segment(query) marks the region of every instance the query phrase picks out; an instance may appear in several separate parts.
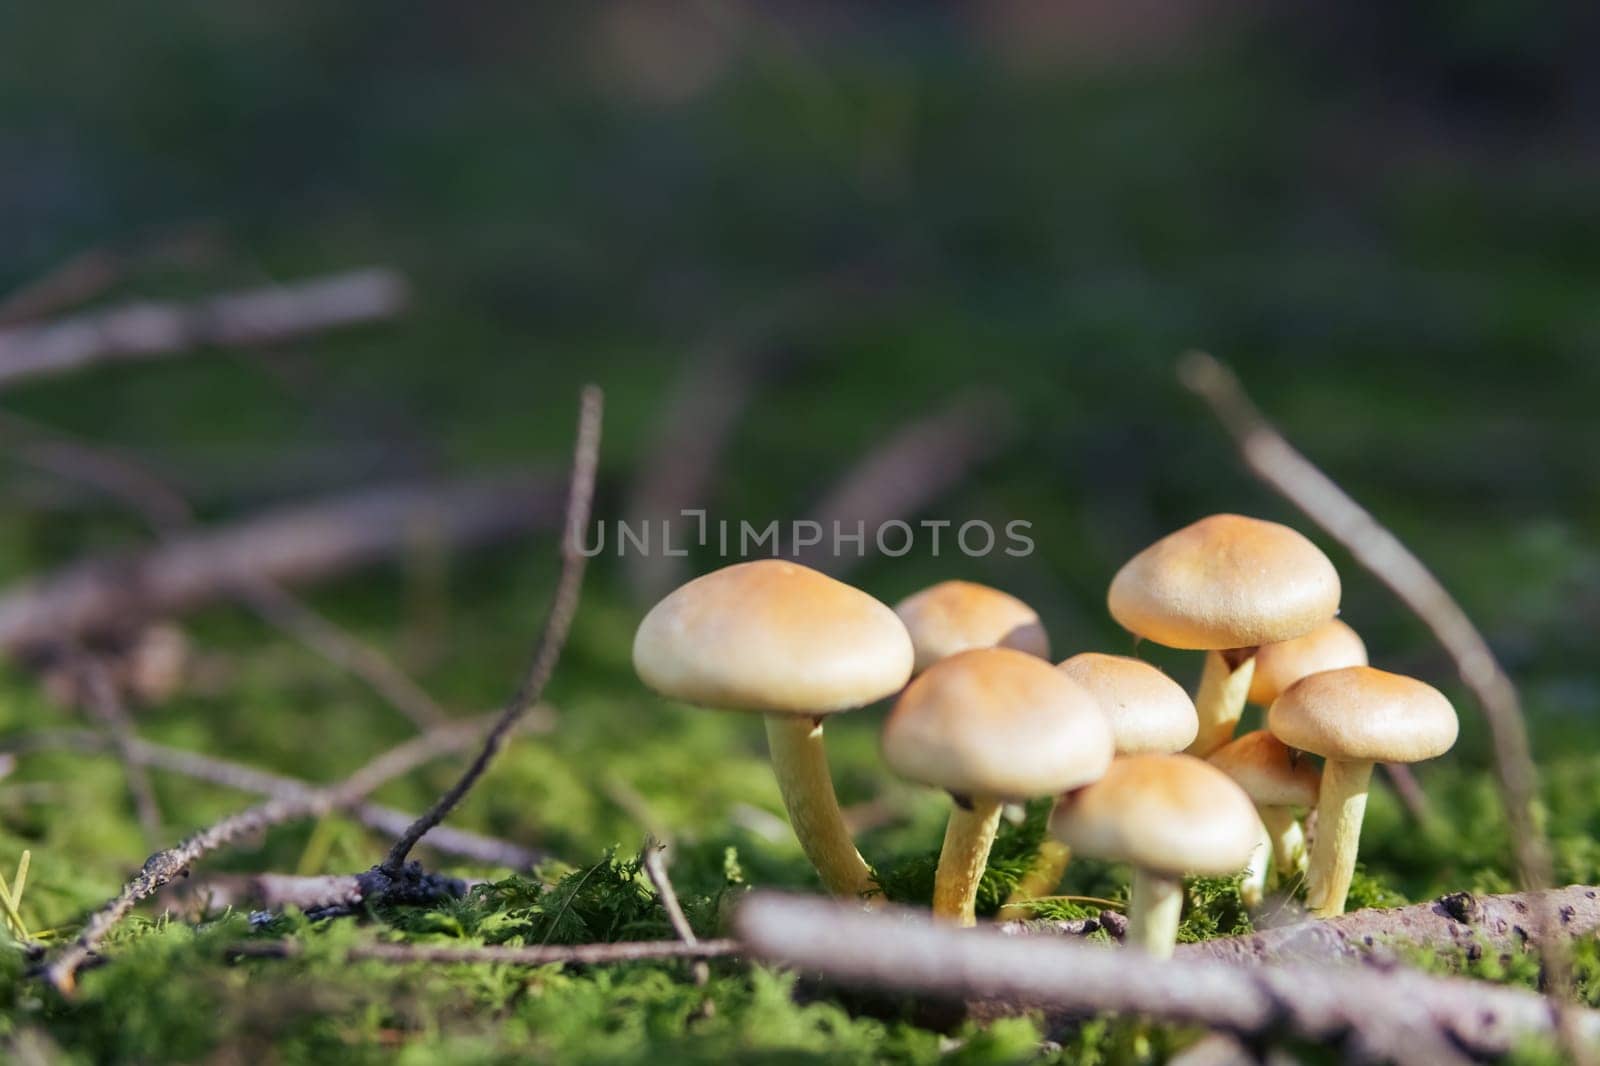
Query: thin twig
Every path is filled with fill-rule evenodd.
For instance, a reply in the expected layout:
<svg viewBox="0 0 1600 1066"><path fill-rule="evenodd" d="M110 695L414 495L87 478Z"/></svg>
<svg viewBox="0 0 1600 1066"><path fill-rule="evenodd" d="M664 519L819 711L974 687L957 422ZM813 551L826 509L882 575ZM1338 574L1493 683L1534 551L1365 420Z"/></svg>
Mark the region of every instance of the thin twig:
<svg viewBox="0 0 1600 1066"><path fill-rule="evenodd" d="M724 957L741 953L741 944L731 939L714 939L689 944L678 940L619 942L521 947L499 946L450 946L378 943L354 945L346 950L346 957L353 960L454 965L491 964L529 966L560 964L597 965L645 960ZM229 948L229 955L259 958L294 958L303 955L306 947L300 940L244 941Z"/></svg>
<svg viewBox="0 0 1600 1066"><path fill-rule="evenodd" d="M121 696L104 663L79 649L72 656L78 668L84 700L93 715L104 727L123 767L124 774L147 845L153 847L161 838L162 814L146 769L132 754L131 748L135 735Z"/></svg>
<svg viewBox="0 0 1600 1066"><path fill-rule="evenodd" d="M851 984L960 1000L977 1000L1018 1008L1043 1008L1080 1017L1104 1012L1143 1015L1165 1022L1204 1025L1251 1039L1286 1034L1342 1047L1347 1057L1420 1064L1466 1063L1469 1055L1502 1055L1525 1038L1553 1034L1557 1022L1551 1002L1537 994L1466 979L1434 976L1407 970L1318 966L1242 966L1202 959L1159 960L1135 951L1076 942L939 926L922 914L891 907L873 912L817 899L756 893L742 903L735 917L736 931L750 954ZM1600 1040L1600 1012L1573 1010L1574 1029L1586 1040Z"/></svg>
<svg viewBox="0 0 1600 1066"><path fill-rule="evenodd" d="M260 346L345 326L389 318L403 310L410 297L405 279L386 269L366 269L289 284L266 286L189 303L136 303L38 325L0 331L0 389L30 379L65 374L103 363L154 359L212 347Z"/></svg>
<svg viewBox="0 0 1600 1066"><path fill-rule="evenodd" d="M1433 821L1433 811L1427 795L1409 764L1401 763L1382 763L1382 767L1385 775L1407 813L1416 825L1425 826Z"/></svg>
<svg viewBox="0 0 1600 1066"><path fill-rule="evenodd" d="M412 484L364 490L273 510L238 521L177 536L144 551L89 559L20 583L0 594L0 651L16 653L34 647L48 647L105 630L121 630L147 618L178 614L226 599L254 580L285 584L312 581L387 559L404 549L409 528L426 515L436 522L442 541L461 545L488 542L559 523L561 490L552 478L534 474L515 474L436 484Z"/></svg>
<svg viewBox="0 0 1600 1066"><path fill-rule="evenodd" d="M1547 839L1535 814L1537 778L1518 692L1485 639L1443 585L1399 539L1286 440L1255 407L1233 372L1208 354L1186 353L1177 366L1180 381L1208 404L1226 430L1233 436L1244 462L1255 475L1307 515L1405 603L1451 655L1463 683L1472 691L1484 714L1493 743L1497 777L1511 835L1519 881L1525 890L1538 892L1552 884L1552 862ZM1570 995L1571 981L1563 939L1539 936L1548 989L1558 998ZM1537 924L1542 929L1557 929L1555 914L1545 913Z"/></svg>
<svg viewBox="0 0 1600 1066"><path fill-rule="evenodd" d="M584 531L588 525L597 473L604 397L599 387L588 386L583 390L561 546L562 567L544 626L527 672L476 756L459 780L397 840L383 866L392 871L402 866L414 845L427 831L447 817L492 763L516 723L541 697L559 659L578 606L587 560L582 549Z"/></svg>
<svg viewBox="0 0 1600 1066"><path fill-rule="evenodd" d="M681 941L691 947L700 942L686 918L667 872L663 856L666 848L653 837L647 836L641 852L642 865L657 893L670 924ZM704 986L709 978L709 968L703 960L695 963L693 970L694 983L698 986Z"/></svg>
<svg viewBox="0 0 1600 1066"><path fill-rule="evenodd" d="M317 817L356 805L376 788L455 748L448 739L465 734L476 738L482 725L453 723L411 739L376 756L340 782L296 794L276 797L226 818L198 832L172 848L153 854L117 895L89 917L78 937L45 968L45 977L65 995L74 989L77 971L92 958L107 935L141 902L177 877L185 875L191 865L208 854L243 837L294 820Z"/></svg>

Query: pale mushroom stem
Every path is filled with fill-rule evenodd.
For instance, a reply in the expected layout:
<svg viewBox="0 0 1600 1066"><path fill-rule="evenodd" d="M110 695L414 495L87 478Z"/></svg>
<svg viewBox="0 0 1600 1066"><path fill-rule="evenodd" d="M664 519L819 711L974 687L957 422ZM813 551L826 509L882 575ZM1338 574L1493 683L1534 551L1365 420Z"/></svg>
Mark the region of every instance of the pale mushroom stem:
<svg viewBox="0 0 1600 1066"><path fill-rule="evenodd" d="M991 798L974 797L963 803L957 802L949 819L936 873L932 910L935 918L967 927L976 925L975 907L977 892L998 827L1002 808L1001 802Z"/></svg>
<svg viewBox="0 0 1600 1066"><path fill-rule="evenodd" d="M864 897L880 892L870 868L857 850L839 808L826 757L822 723L807 717L768 714L766 720L770 757L793 831L829 893L843 897Z"/></svg>
<svg viewBox="0 0 1600 1066"><path fill-rule="evenodd" d="M1201 758L1206 758L1234 738L1237 724L1245 706L1255 667L1255 648L1208 651L1195 703L1199 726L1196 738L1186 750L1188 754Z"/></svg>
<svg viewBox="0 0 1600 1066"><path fill-rule="evenodd" d="M1272 843L1273 863L1276 879L1283 881L1305 870L1307 864L1305 835L1299 821L1291 808L1276 806L1260 807L1260 814Z"/></svg>
<svg viewBox="0 0 1600 1066"><path fill-rule="evenodd" d="M1031 903L1054 892L1059 885L1070 862L1071 849L1056 840L1048 838L1040 844L1033 863L1010 892L998 916L1006 920L1026 918L1032 912Z"/></svg>
<svg viewBox="0 0 1600 1066"><path fill-rule="evenodd" d="M1354 870L1373 764L1369 761L1354 761L1329 758L1325 761L1318 803L1318 827L1312 846L1307 874L1307 906L1314 916L1326 918L1343 914Z"/></svg>
<svg viewBox="0 0 1600 1066"><path fill-rule="evenodd" d="M1253 910L1259 907L1264 899L1269 862L1273 852L1273 840L1264 820L1265 810L1261 810L1263 821L1258 842L1244 871L1244 875L1240 885L1240 898L1248 909Z"/></svg>
<svg viewBox="0 0 1600 1066"><path fill-rule="evenodd" d="M1169 958L1173 955L1182 910L1183 894L1181 881L1135 867L1132 880L1125 943L1158 958Z"/></svg>

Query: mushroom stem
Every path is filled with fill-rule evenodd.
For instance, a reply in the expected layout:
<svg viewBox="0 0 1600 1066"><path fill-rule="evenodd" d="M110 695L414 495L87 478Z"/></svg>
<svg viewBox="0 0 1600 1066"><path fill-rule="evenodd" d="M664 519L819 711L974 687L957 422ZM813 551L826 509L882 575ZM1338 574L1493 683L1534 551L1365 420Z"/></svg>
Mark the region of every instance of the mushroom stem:
<svg viewBox="0 0 1600 1066"><path fill-rule="evenodd" d="M770 757L793 831L829 893L843 897L865 897L880 892L873 873L856 848L839 808L825 753L822 723L807 717L768 714L766 720Z"/></svg>
<svg viewBox="0 0 1600 1066"><path fill-rule="evenodd" d="M1157 958L1169 958L1173 955L1182 910L1183 894L1181 880L1160 875L1140 867L1135 867L1132 880L1125 943L1138 948Z"/></svg>
<svg viewBox="0 0 1600 1066"><path fill-rule="evenodd" d="M1263 821L1258 842L1244 871L1243 879L1240 884L1240 899L1248 909L1253 910L1260 906L1265 896L1269 860L1273 853L1273 838L1265 825L1263 808Z"/></svg>
<svg viewBox="0 0 1600 1066"><path fill-rule="evenodd" d="M1024 919L1032 913L1031 903L1040 898L1051 894L1059 885L1070 862L1071 850L1066 845L1047 837L1039 846L1034 861L1009 894L997 917L1005 920Z"/></svg>
<svg viewBox="0 0 1600 1066"><path fill-rule="evenodd" d="M1233 738L1237 724L1245 706L1255 667L1255 648L1208 651L1195 703L1199 724L1196 738L1186 752L1200 758L1206 758Z"/></svg>
<svg viewBox="0 0 1600 1066"><path fill-rule="evenodd" d="M1373 762L1329 758L1325 761L1318 805L1318 828L1312 846L1307 874L1307 906L1316 917L1334 917L1343 913L1355 865Z"/></svg>
<svg viewBox="0 0 1600 1066"><path fill-rule="evenodd" d="M978 887L998 828L1002 804L993 798L974 797L965 804L958 801L950 816L936 873L932 910L935 918L953 921L962 926L970 927L976 924L975 905Z"/></svg>
<svg viewBox="0 0 1600 1066"><path fill-rule="evenodd" d="M1262 806L1259 812L1272 844L1274 873L1277 880L1281 882L1305 870L1307 862L1305 836L1300 823L1290 808L1278 806Z"/></svg>

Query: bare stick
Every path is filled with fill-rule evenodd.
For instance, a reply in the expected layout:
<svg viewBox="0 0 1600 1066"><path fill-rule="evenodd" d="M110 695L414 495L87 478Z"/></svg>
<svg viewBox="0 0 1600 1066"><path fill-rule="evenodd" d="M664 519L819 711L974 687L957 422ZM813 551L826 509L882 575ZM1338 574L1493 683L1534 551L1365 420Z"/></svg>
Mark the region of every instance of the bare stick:
<svg viewBox="0 0 1600 1066"><path fill-rule="evenodd" d="M37 646L51 646L102 630L120 629L152 617L176 614L227 599L252 581L293 583L319 579L391 558L404 549L407 530L426 515L437 524L442 541L458 544L483 543L559 523L561 490L552 478L524 473L433 485L409 485L367 490L267 512L245 520L178 536L146 551L83 561L16 585L0 595L0 651L16 652Z"/></svg>
<svg viewBox="0 0 1600 1066"><path fill-rule="evenodd" d="M0 331L0 389L28 379L59 375L110 362L149 360L211 347L261 346L341 327L393 317L405 308L409 293L404 278L386 269L367 269L290 284L266 286L190 303L136 303L40 325Z"/></svg>
<svg viewBox="0 0 1600 1066"><path fill-rule="evenodd" d="M562 566L548 614L529 667L498 720L485 739L481 751L457 782L397 840L383 866L390 871L399 870L419 838L450 814L491 764L518 720L541 698L544 689L555 669L578 606L587 559L582 550L583 538L590 516L598 462L604 396L598 387L587 385L582 394L561 549Z"/></svg>
<svg viewBox="0 0 1600 1066"><path fill-rule="evenodd" d="M684 944L694 946L699 942L683 911L665 867L663 856L666 848L653 837L647 835L641 853L644 870L655 888L675 933ZM709 978L709 969L703 960L696 963L693 969L694 984L704 986Z"/></svg>
<svg viewBox="0 0 1600 1066"><path fill-rule="evenodd" d="M92 300L114 284L124 271L125 264L120 256L106 248L94 248L74 256L35 280L6 294L0 301L0 326L10 326L49 315Z"/></svg>
<svg viewBox="0 0 1600 1066"><path fill-rule="evenodd" d="M1381 763L1382 768L1389 783L1414 823L1425 826L1432 821L1433 811L1427 796L1410 765L1402 763Z"/></svg>
<svg viewBox="0 0 1600 1066"><path fill-rule="evenodd" d="M813 508L811 518L823 530L821 543L795 553L795 560L839 576L858 565L876 547L875 531L886 522L913 517L965 479L1003 447L1011 432L1010 410L1002 400L985 392L963 395L945 409L907 423L874 448ZM835 527L853 536L859 523L865 534L856 555L830 554ZM946 538L956 537L956 529L945 529Z"/></svg>
<svg viewBox="0 0 1600 1066"><path fill-rule="evenodd" d="M1010 1007L1040 1007L1081 1016L1101 1013L1142 1014L1166 1022L1204 1025L1249 1038L1285 1033L1324 1043L1343 1041L1348 1055L1407 1063L1464 1063L1469 1055L1503 1055L1522 1039L1554 1033L1557 1015L1550 1002L1537 994L1459 978L1438 977L1405 970L1317 966L1245 967L1201 959L1159 960L1125 949L937 926L923 914L892 908L872 912L819 900L756 892L739 907L734 924L749 953L847 983L953 999L997 1002ZM1574 1010L1575 1029L1586 1040L1600 1040L1600 1013Z"/></svg>
<svg viewBox="0 0 1600 1066"><path fill-rule="evenodd" d="M477 723L451 724L418 736L380 754L340 782L301 793L275 797L205 828L176 846L152 855L114 898L89 917L78 937L45 968L45 977L65 994L74 989L77 970L94 955L102 941L133 908L175 878L186 874L190 866L204 856L247 835L294 820L316 817L356 804L381 785L452 749L449 739L464 734L476 737L481 726Z"/></svg>
<svg viewBox="0 0 1600 1066"><path fill-rule="evenodd" d="M1551 885L1552 866L1548 843L1534 812L1537 780L1518 692L1482 635L1443 585L1405 545L1284 438L1255 407L1231 370L1206 353L1185 354L1178 366L1179 381L1206 402L1235 441L1245 463L1254 474L1306 514L1392 591L1425 623L1454 661L1463 683L1473 692L1485 716L1493 742L1499 786L1510 829L1519 880L1523 889L1536 892ZM1557 937L1539 937L1550 992L1563 998L1571 989L1563 942ZM1540 926L1554 930L1556 916L1546 913Z"/></svg>
<svg viewBox="0 0 1600 1066"><path fill-rule="evenodd" d="M75 654L86 702L91 712L103 725L123 767L125 777L147 845L153 847L161 838L162 814L145 767L132 755L131 748L135 735L120 695L105 665L97 659L80 651Z"/></svg>
<svg viewBox="0 0 1600 1066"><path fill-rule="evenodd" d="M718 939L689 943L674 940L521 947L499 946L468 946L460 947L414 944L364 944L351 946L346 954L349 959L402 963L539 966L555 964L599 965L643 960L722 957L739 954L742 948L736 940ZM245 941L230 948L231 955L259 958L294 958L304 953L304 944L297 940Z"/></svg>

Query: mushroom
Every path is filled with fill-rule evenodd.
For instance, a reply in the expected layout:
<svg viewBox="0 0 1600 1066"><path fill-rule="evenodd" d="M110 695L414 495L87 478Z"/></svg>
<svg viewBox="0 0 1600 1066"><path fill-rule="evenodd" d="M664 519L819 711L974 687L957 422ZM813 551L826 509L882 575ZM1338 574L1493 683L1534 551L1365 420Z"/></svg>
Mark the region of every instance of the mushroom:
<svg viewBox="0 0 1600 1066"><path fill-rule="evenodd" d="M914 672L919 674L931 665L958 652L989 647L1007 647L1043 658L1049 658L1049 641L1036 612L1016 597L981 584L951 579L932 586L902 600L894 609L911 635L916 658Z"/></svg>
<svg viewBox="0 0 1600 1066"><path fill-rule="evenodd" d="M1260 904L1266 880L1266 853L1270 850L1275 875L1281 879L1304 868L1305 839L1293 809L1315 806L1320 785L1320 772L1309 759L1303 757L1265 730L1257 730L1241 735L1212 754L1207 760L1234 780L1255 803L1270 846L1260 850L1259 859L1253 858L1240 892L1249 907Z"/></svg>
<svg viewBox="0 0 1600 1066"><path fill-rule="evenodd" d="M1418 680L1361 665L1309 675L1292 685L1275 700L1268 712L1268 729L1289 747L1322 755L1325 760L1318 800L1318 828L1312 844L1307 878L1307 905L1313 914L1325 918L1343 913L1356 859L1373 763L1378 761L1408 763L1434 758L1452 748L1458 733L1457 715L1443 693Z"/></svg>
<svg viewBox="0 0 1600 1066"><path fill-rule="evenodd" d="M1369 665L1365 643L1350 626L1338 618L1333 618L1300 637L1262 646L1258 649L1247 701L1264 708L1269 706L1281 692L1297 681L1310 674L1352 666Z"/></svg>
<svg viewBox="0 0 1600 1066"><path fill-rule="evenodd" d="M793 830L830 893L861 897L878 891L873 874L856 849L838 807L822 738L825 717L872 703L898 692L910 676L914 656L907 630L888 606L848 585L791 562L768 559L732 565L690 581L666 597L647 614L634 637L633 662L640 679L657 693L699 706L762 712L765 716L771 760Z"/></svg>
<svg viewBox="0 0 1600 1066"><path fill-rule="evenodd" d="M1145 754L1117 758L1099 781L1061 797L1051 817L1050 833L1075 851L1096 858L1130 863L1134 868L1125 942L1160 958L1173 953L1182 907L1182 877L1188 874L1222 876L1243 869L1257 844L1260 825L1254 806L1237 784L1203 760L1184 754Z"/></svg>
<svg viewBox="0 0 1600 1066"><path fill-rule="evenodd" d="M1258 646L1298 638L1336 614L1340 596L1340 580L1330 560L1303 535L1283 525L1231 514L1206 517L1155 542L1124 565L1109 586L1108 609L1119 624L1136 635L1169 647L1208 652L1196 701L1200 728L1188 752L1203 758L1231 739L1248 694Z"/></svg>
<svg viewBox="0 0 1600 1066"><path fill-rule="evenodd" d="M1137 658L1089 652L1070 657L1056 668L1086 689L1096 700L1111 726L1115 756L1180 752L1195 739L1198 723L1194 705L1183 687L1153 665ZM1060 881L1070 859L1070 850L1063 844L1047 836L1033 867L1023 876L1007 900L1008 916L1017 916L1025 903L1051 891Z"/></svg>
<svg viewBox="0 0 1600 1066"><path fill-rule="evenodd" d="M889 767L903 778L949 791L954 803L936 873L933 904L934 916L968 926L975 924L976 894L1004 805L1079 787L1099 778L1113 757L1110 727L1091 695L1044 660L1012 649L993 648L963 652L938 662L909 684L896 702L883 728L882 749Z"/></svg>

